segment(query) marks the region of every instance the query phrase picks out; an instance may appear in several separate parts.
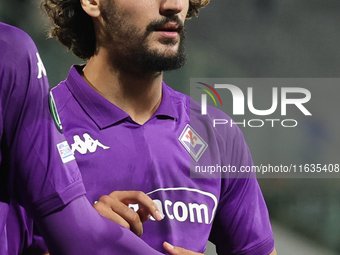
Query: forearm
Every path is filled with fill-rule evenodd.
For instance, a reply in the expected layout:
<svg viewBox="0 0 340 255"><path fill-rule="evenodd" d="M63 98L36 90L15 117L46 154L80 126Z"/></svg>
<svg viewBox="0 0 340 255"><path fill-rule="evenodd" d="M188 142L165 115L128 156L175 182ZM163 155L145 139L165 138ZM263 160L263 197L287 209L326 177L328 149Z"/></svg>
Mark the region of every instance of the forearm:
<svg viewBox="0 0 340 255"><path fill-rule="evenodd" d="M104 218L98 214L90 204L84 196L73 201L62 210L36 221L45 239L51 255L56 254L60 255L77 254L88 255L99 254L103 255L116 254L132 254L141 255L145 254L152 255L160 255L161 253L153 249L129 230L119 225Z"/></svg>

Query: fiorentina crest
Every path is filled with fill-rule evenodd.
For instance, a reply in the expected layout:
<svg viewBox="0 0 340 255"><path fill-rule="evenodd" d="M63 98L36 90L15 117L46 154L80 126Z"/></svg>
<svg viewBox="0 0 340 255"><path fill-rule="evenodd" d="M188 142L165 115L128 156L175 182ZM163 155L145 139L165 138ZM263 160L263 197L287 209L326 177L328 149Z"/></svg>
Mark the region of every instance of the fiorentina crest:
<svg viewBox="0 0 340 255"><path fill-rule="evenodd" d="M197 163L201 157L206 149L207 149L208 145L198 134L189 124L187 124L181 134L179 138L179 140L181 143L186 149L190 154Z"/></svg>

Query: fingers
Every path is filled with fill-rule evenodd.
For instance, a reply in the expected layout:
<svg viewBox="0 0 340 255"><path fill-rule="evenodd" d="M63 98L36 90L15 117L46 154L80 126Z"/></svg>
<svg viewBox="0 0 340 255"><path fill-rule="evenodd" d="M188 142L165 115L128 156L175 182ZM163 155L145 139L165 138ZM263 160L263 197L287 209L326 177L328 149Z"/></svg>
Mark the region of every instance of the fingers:
<svg viewBox="0 0 340 255"><path fill-rule="evenodd" d="M103 195L95 205L94 203L94 208L104 217L119 224L124 227L132 230L136 235L140 236L143 232L140 220L138 215L131 209L123 203L110 197L111 196Z"/></svg>
<svg viewBox="0 0 340 255"><path fill-rule="evenodd" d="M151 214L156 220L161 220L164 216L160 212L157 206L151 199L151 198L144 193L139 191L115 191L109 195L105 195L101 197L94 207L101 215L117 223L126 228L131 229L136 235L141 236L143 232L143 227L142 223L148 220ZM140 208L137 212L127 206L130 204L138 204Z"/></svg>
<svg viewBox="0 0 340 255"><path fill-rule="evenodd" d="M145 207L140 207L142 208L139 208L137 212L139 216L142 223L146 222L148 219L149 221L149 219L151 215Z"/></svg>
<svg viewBox="0 0 340 255"><path fill-rule="evenodd" d="M164 242L163 245L164 249L171 255L203 255L205 254L195 252L179 247L174 246L168 243L169 242Z"/></svg>
<svg viewBox="0 0 340 255"><path fill-rule="evenodd" d="M144 222L149 219L149 215L153 216L157 221L161 221L164 217L159 210L157 206L148 195L147 196L144 192L138 191L115 191L110 194L110 198L111 197L115 198L127 205L128 204L138 204L140 208L138 211L138 213L140 217L142 222Z"/></svg>

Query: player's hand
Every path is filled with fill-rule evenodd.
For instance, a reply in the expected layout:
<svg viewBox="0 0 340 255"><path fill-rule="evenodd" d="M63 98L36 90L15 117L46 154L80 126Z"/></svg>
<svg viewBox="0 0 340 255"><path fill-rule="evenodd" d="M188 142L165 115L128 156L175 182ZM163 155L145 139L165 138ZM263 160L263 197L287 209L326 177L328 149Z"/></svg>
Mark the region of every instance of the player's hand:
<svg viewBox="0 0 340 255"><path fill-rule="evenodd" d="M156 204L152 201L150 197L144 193L140 191L115 191L108 195L101 196L98 202L94 204L94 208L103 216L117 223L126 228L131 229L136 235L141 236L143 232L143 227L142 223L146 221L152 216L158 221L162 220L164 216L160 212ZM128 204L139 204L139 210L136 212L132 209L128 207Z"/></svg>
<svg viewBox="0 0 340 255"><path fill-rule="evenodd" d="M204 255L203 253L199 253L195 252L179 247L174 246L164 241L163 246L167 253L169 253L171 255Z"/></svg>

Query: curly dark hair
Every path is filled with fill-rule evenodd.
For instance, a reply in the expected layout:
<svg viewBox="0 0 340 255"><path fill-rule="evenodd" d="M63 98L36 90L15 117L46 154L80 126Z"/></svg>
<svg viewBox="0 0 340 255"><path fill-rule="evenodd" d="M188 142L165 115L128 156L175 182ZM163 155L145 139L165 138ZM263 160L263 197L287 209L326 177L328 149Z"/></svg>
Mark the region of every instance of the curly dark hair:
<svg viewBox="0 0 340 255"><path fill-rule="evenodd" d="M79 0L41 0L41 6L46 12L49 18L52 20L53 24L50 30L49 37L55 37L69 49L71 49L75 55L84 60L87 60L94 55L96 46L96 41L94 25L91 18L82 8ZM198 16L199 9L207 5L211 0L189 0L189 8L186 19Z"/></svg>

